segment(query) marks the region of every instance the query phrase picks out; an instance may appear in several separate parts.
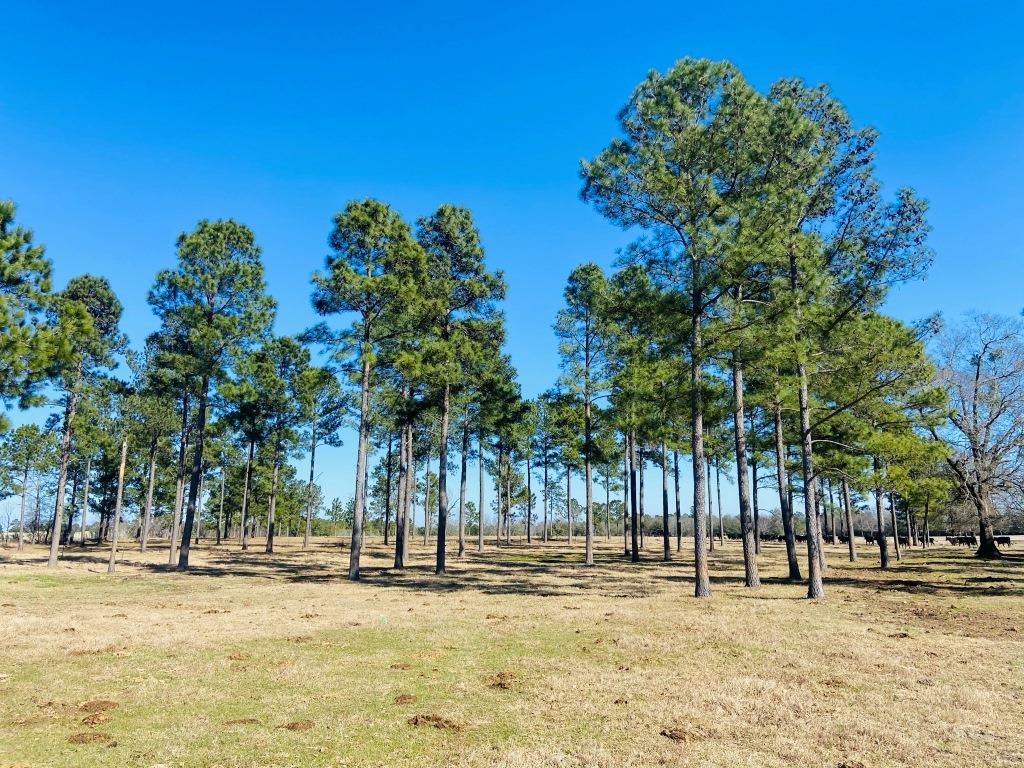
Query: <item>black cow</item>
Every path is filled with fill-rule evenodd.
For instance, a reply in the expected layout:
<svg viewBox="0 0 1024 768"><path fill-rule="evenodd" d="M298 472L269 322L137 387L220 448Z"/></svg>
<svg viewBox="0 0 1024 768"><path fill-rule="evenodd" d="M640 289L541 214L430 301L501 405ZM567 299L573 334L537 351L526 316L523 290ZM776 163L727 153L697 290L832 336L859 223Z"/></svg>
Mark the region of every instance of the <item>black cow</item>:
<svg viewBox="0 0 1024 768"><path fill-rule="evenodd" d="M995 542L997 546L1006 546L1008 547L1012 545L1012 540L1010 536L1006 535L1000 535L994 537Z"/></svg>

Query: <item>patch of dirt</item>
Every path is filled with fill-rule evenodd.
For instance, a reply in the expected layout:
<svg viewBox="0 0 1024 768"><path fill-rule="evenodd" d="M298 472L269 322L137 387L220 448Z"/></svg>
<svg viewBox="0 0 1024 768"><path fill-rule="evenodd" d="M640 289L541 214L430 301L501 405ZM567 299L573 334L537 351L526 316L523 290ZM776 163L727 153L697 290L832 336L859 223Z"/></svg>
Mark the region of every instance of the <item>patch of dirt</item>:
<svg viewBox="0 0 1024 768"><path fill-rule="evenodd" d="M100 700L91 700L81 704L79 708L82 712L91 713L98 713L119 707L116 701L98 699Z"/></svg>
<svg viewBox="0 0 1024 768"><path fill-rule="evenodd" d="M235 653L228 656L228 660L235 661L246 661L251 660L251 655L247 653Z"/></svg>
<svg viewBox="0 0 1024 768"><path fill-rule="evenodd" d="M281 728L293 731L308 731L312 729L314 725L313 721L309 720L303 720L299 721L294 721L281 726Z"/></svg>
<svg viewBox="0 0 1024 768"><path fill-rule="evenodd" d="M202 612L205 614L221 614L230 613L230 611L226 609L211 608Z"/></svg>
<svg viewBox="0 0 1024 768"><path fill-rule="evenodd" d="M110 742L112 738L111 734L103 732L83 732L70 735L66 740L73 744L102 743Z"/></svg>
<svg viewBox="0 0 1024 768"><path fill-rule="evenodd" d="M400 670L408 670L412 668L411 664L403 662L398 662L400 663L395 663L389 666L391 669Z"/></svg>
<svg viewBox="0 0 1024 768"><path fill-rule="evenodd" d="M301 618L306 619L312 619L317 618L321 615L320 614L314 613L305 613L301 615Z"/></svg>
<svg viewBox="0 0 1024 768"><path fill-rule="evenodd" d="M255 718L242 718L238 719L234 719L222 722L223 726L248 725L259 725L260 721Z"/></svg>
<svg viewBox="0 0 1024 768"><path fill-rule="evenodd" d="M399 694L394 700L394 704L401 705L414 703L418 700L417 696L410 694Z"/></svg>
<svg viewBox="0 0 1024 768"><path fill-rule="evenodd" d="M418 714L407 720L410 725L426 727L433 727L438 729L460 731L464 730L464 726L452 720L436 714Z"/></svg>
<svg viewBox="0 0 1024 768"><path fill-rule="evenodd" d="M84 724L89 725L96 725L108 722L112 719L110 716L104 712L95 712L86 716L80 721Z"/></svg>
<svg viewBox="0 0 1024 768"><path fill-rule="evenodd" d="M502 671L488 678L487 682L488 687L497 689L508 690L512 689L517 680L515 674L507 671Z"/></svg>

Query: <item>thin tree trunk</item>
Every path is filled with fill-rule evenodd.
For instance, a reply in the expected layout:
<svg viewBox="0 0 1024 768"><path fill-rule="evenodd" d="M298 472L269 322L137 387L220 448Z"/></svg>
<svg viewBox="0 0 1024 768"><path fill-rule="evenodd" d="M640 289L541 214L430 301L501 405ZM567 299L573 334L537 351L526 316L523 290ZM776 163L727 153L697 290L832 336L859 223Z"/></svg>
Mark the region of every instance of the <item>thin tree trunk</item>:
<svg viewBox="0 0 1024 768"><path fill-rule="evenodd" d="M674 493L675 507L676 533L676 548L677 552L681 552L682 548L682 528L681 501L679 471L679 454L678 450L673 450L673 457Z"/></svg>
<svg viewBox="0 0 1024 768"><path fill-rule="evenodd" d="M391 513L392 488L393 466L393 435L389 431L385 471L385 512L383 536L383 544L386 548L389 544L389 533Z"/></svg>
<svg viewBox="0 0 1024 768"><path fill-rule="evenodd" d="M429 447L425 461L425 490L423 512L424 516L423 539L423 543L425 547L429 544L430 532L430 512L429 505L430 479L429 474L430 456Z"/></svg>
<svg viewBox="0 0 1024 768"><path fill-rule="evenodd" d="M781 514L783 525L788 565L788 579L799 582L801 575L796 550L795 533L793 523L791 500L791 486L785 466L786 453L784 440L781 404L777 396L773 405L773 415L776 461L776 471Z"/></svg>
<svg viewBox="0 0 1024 768"><path fill-rule="evenodd" d="M409 469L407 461L406 440L406 426L404 423L400 430L398 491L397 498L395 547L394 568L401 569L405 568L404 555L404 542L406 534L406 505L409 483Z"/></svg>
<svg viewBox="0 0 1024 768"><path fill-rule="evenodd" d="M360 580L360 558L363 539L364 490L367 461L367 454L370 431L370 383L371 371L369 341L368 337L364 334L362 349L363 362L362 366L361 385L360 417L357 454L354 509L348 575L349 580Z"/></svg>
<svg viewBox="0 0 1024 768"><path fill-rule="evenodd" d="M669 484L668 453L667 446L663 440L662 445L662 526L663 552L663 560L667 562L671 560L671 540L669 526Z"/></svg>
<svg viewBox="0 0 1024 768"><path fill-rule="evenodd" d="M78 393L77 379L75 384L66 395L66 399L59 464L58 479L56 492L54 517L51 535L48 563L49 568L56 567L58 555L60 530L63 522L67 475L71 452L71 443L74 419L76 412Z"/></svg>
<svg viewBox="0 0 1024 768"><path fill-rule="evenodd" d="M272 474L272 478L268 511L267 534L265 548L265 552L270 555L274 550L274 538L276 530L276 507L278 486L279 468L278 450L275 447Z"/></svg>
<svg viewBox="0 0 1024 768"><path fill-rule="evenodd" d="M610 541L611 536L610 533L610 475L606 473L611 469L606 465L605 470L606 474L604 476L604 488L606 492L605 515L606 541Z"/></svg>
<svg viewBox="0 0 1024 768"><path fill-rule="evenodd" d="M855 539L853 527L853 519L851 499L848 479L845 476L842 480L842 493L845 512L848 541L849 561L854 563L857 559L857 555Z"/></svg>
<svg viewBox="0 0 1024 768"><path fill-rule="evenodd" d="M119 527L119 523L122 511L122 506L127 447L127 438L123 438L121 447L116 496L115 508L112 525L111 548L108 564L108 574L112 574L115 572L117 552Z"/></svg>
<svg viewBox="0 0 1024 768"><path fill-rule="evenodd" d="M573 543L573 526L572 503L571 480L572 472L571 468L567 464L566 469L566 509L567 519L568 541L568 546L571 547Z"/></svg>
<svg viewBox="0 0 1024 768"><path fill-rule="evenodd" d="M644 529L645 515L645 459L642 448L637 452L638 470L639 502L638 519L638 528L640 547L641 551L645 549L645 533Z"/></svg>
<svg viewBox="0 0 1024 768"><path fill-rule="evenodd" d="M446 563L446 539L448 506L447 485L447 460L449 425L450 409L450 386L446 383L444 387L441 412L440 437L438 473L438 505L437 540L435 574L440 575L445 573Z"/></svg>
<svg viewBox="0 0 1024 768"><path fill-rule="evenodd" d="M750 511L750 498L747 469L747 450L745 424L743 368L734 352L732 359L732 371L734 420L734 438L736 458L740 521L745 575L745 586L751 588L759 587L760 583L756 557L756 546ZM719 509L721 515L721 503Z"/></svg>
<svg viewBox="0 0 1024 768"><path fill-rule="evenodd" d="M750 462L751 476L751 491L753 522L753 527L754 547L755 555L759 555L761 551L761 540L758 496L759 486L758 473L759 465L752 449ZM753 427L753 418L751 418L751 424Z"/></svg>
<svg viewBox="0 0 1024 768"><path fill-rule="evenodd" d="M177 570L182 571L187 570L189 566L189 556L190 540L198 509L199 494L201 487L209 381L209 377L204 377L201 382L199 403L196 420L196 437L193 458L193 462L185 520L178 560Z"/></svg>
<svg viewBox="0 0 1024 768"><path fill-rule="evenodd" d="M311 429L310 438L310 462L307 492L304 538L302 547L304 551L309 549L312 530L313 491L315 474L315 460L318 436L316 430L316 423L314 419Z"/></svg>
<svg viewBox="0 0 1024 768"><path fill-rule="evenodd" d="M82 514L80 521L80 547L85 548L87 525L87 517L89 510L91 470L91 456L87 456L86 461L85 478L84 478Z"/></svg>
<svg viewBox="0 0 1024 768"><path fill-rule="evenodd" d="M883 493L880 482L876 481L875 491L876 515L878 530L875 543L878 545L880 554L880 567L884 569L888 568L890 563L889 559L888 546L885 531L883 509ZM878 458L874 456L873 461L873 466L876 478L880 478L881 464Z"/></svg>
<svg viewBox="0 0 1024 768"><path fill-rule="evenodd" d="M712 470L713 466L712 460L709 456L706 461L707 469L707 512L709 536L709 549L712 553L715 548L714 504L713 500L714 498L712 482L713 474Z"/></svg>
<svg viewBox="0 0 1024 768"><path fill-rule="evenodd" d="M484 551L484 482L485 478L484 463L484 453L483 432L482 429L478 431L478 475L479 484L478 491L478 524L477 547L478 553L482 554ZM545 514L545 538L546 536L546 512Z"/></svg>
<svg viewBox="0 0 1024 768"><path fill-rule="evenodd" d="M223 523L224 517L225 485L225 468L221 466L220 498L217 521L216 540L216 545L219 546L222 542L221 527Z"/></svg>
<svg viewBox="0 0 1024 768"><path fill-rule="evenodd" d="M248 548L248 536L249 518L248 511L252 468L255 440L250 439L245 471L244 481L239 534L241 549L245 552Z"/></svg>
<svg viewBox="0 0 1024 768"><path fill-rule="evenodd" d="M630 542L631 548L630 553L632 562L639 562L640 558L639 553L638 528L637 520L638 516L638 498L637 477L635 435L631 433L627 436L629 463L629 473L628 484L630 500Z"/></svg>
<svg viewBox="0 0 1024 768"><path fill-rule="evenodd" d="M714 462L716 484L718 519L718 534L720 544L724 545L724 535L723 508L721 494L720 461L718 457L715 457Z"/></svg>
<svg viewBox="0 0 1024 768"><path fill-rule="evenodd" d="M692 301L690 373L691 434L694 498L693 502L694 532L695 597L704 598L711 596L711 590L708 569L705 517L704 487L705 483L704 467L705 463L703 382L702 357L703 353L701 321L704 299L700 286L700 265L697 261L694 266L697 273L693 278Z"/></svg>
<svg viewBox="0 0 1024 768"><path fill-rule="evenodd" d="M464 557L466 548L465 531L465 526L467 487L467 468L469 448L469 408L468 403L465 407L462 441L460 472L460 489L458 535L458 558Z"/></svg>
<svg viewBox="0 0 1024 768"><path fill-rule="evenodd" d="M144 509L141 523L140 538L140 552L147 552L149 529L152 518L153 500L155 489L157 462L158 437L154 436L151 440L149 448L148 463L147 488Z"/></svg>
<svg viewBox="0 0 1024 768"><path fill-rule="evenodd" d="M17 549L20 551L24 549L24 523L25 517L26 499L28 491L28 483L29 471L27 466L23 474L23 481L21 489L20 500L19 526L18 543ZM84 517L84 508L83 510L83 519Z"/></svg>
<svg viewBox="0 0 1024 768"><path fill-rule="evenodd" d="M902 556L899 539L899 531L894 498L894 494L891 490L888 495L889 497L889 505L893 537L894 551L897 561L901 560Z"/></svg>
<svg viewBox="0 0 1024 768"><path fill-rule="evenodd" d="M175 565L178 555L178 538L181 522L188 443L189 394L187 388L182 394L182 417L177 467L176 474L175 497L170 533L170 542L168 560L168 565Z"/></svg>
<svg viewBox="0 0 1024 768"><path fill-rule="evenodd" d="M809 528L807 532L808 558L808 599L819 599L825 596L822 575L820 547L820 536L817 519L814 513L816 508L815 481L813 462L813 446L811 429L808 375L802 353L797 353L798 400L800 417L801 446L805 501L806 516ZM790 280L796 314L796 341L799 346L802 339L801 326L802 320L800 300L797 294L798 284L797 264L795 251L790 250Z"/></svg>
<svg viewBox="0 0 1024 768"><path fill-rule="evenodd" d="M527 502L527 506L525 523L527 544L532 543L532 485L531 462L531 456L528 449L526 457Z"/></svg>

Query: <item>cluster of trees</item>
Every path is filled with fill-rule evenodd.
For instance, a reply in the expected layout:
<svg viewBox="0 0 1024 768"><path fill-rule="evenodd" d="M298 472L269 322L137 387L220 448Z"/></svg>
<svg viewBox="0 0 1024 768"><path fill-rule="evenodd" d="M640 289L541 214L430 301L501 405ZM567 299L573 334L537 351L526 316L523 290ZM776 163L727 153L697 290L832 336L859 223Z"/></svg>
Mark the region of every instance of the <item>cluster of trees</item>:
<svg viewBox="0 0 1024 768"><path fill-rule="evenodd" d="M875 131L857 127L827 88L784 79L760 93L729 63L687 59L639 84L620 114L622 134L582 167L582 199L636 236L610 274L590 262L571 271L556 323L563 374L550 391L525 400L503 347L505 280L486 266L481 237L469 210L446 204L411 225L383 201L352 201L334 217L326 263L313 277L312 304L324 321L295 337L274 335L275 301L268 295L255 233L235 220L204 221L177 239L177 265L158 274L148 296L160 328L134 350L119 329L121 306L106 279L84 274L54 292L45 252L15 220L14 203L0 202L0 396L7 407L53 406L53 415L44 426L3 424L1 490L20 495L19 542L39 532L41 498L53 498L48 530L52 566L63 542L112 539L111 570L123 507L138 511L132 531L144 550L153 535L170 538L169 562L184 571L203 529L218 542L235 536L243 550L257 534L272 553L276 534L351 531L348 578L359 579L364 536L375 529L394 550L394 567L406 567L410 537L435 538L437 574L446 572L448 539L484 550L485 475L492 481L495 543L582 535L584 563L594 563L594 535L622 530L624 554L638 561L646 537L658 537L666 560L692 536L696 596L709 597L708 549L725 540L721 475L734 478L747 586L756 588L762 536L778 531L785 543L790 579L803 579L797 543L806 542L808 597L823 597L824 541L844 538L854 559L856 528L876 530L882 568L890 564L887 526L898 558L901 532L927 543L934 522L947 527L969 506L981 533L980 556L996 557L993 523L1024 487L1024 355L1017 321L980 315L945 333L937 316L909 327L881 311L891 287L923 276L931 261L925 203L907 188L885 198L874 168ZM325 505L316 478L317 448L339 443L346 428L357 434L353 497ZM645 466L661 469L660 517L645 517ZM692 466L692 501L681 500L680 457ZM84 525L91 508L101 511L94 531ZM583 479L583 504L574 497L573 479ZM413 528L416 503L422 503L422 531ZM120 359L131 373L127 381L114 376Z"/></svg>

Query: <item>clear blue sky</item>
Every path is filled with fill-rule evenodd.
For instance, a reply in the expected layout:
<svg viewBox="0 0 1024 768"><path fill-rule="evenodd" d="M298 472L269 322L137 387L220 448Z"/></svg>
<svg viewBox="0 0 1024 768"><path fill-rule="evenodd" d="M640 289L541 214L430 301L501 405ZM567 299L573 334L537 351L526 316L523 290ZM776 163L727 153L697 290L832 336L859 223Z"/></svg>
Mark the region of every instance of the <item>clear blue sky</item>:
<svg viewBox="0 0 1024 768"><path fill-rule="evenodd" d="M173 264L175 236L201 218L233 217L253 227L264 250L269 288L280 304L277 332L293 333L310 324L309 275L322 264L331 215L349 199L373 195L389 202L411 220L446 201L469 206L477 217L492 266L504 270L509 282L508 345L528 396L545 389L557 375L556 346L550 328L569 269L586 259L608 265L627 238L579 201L578 161L597 152L616 133L616 112L645 73L687 55L732 59L759 88L784 75L829 83L857 121L880 129L879 172L888 185L911 185L930 200L936 264L927 282L895 293L889 310L907 320L940 310L949 318L971 308L1014 314L1024 305L1024 263L1020 234L1024 164L1024 8L1021 4L861 3L854 5L627 3L455 3L327 4L296 1L285 4L237 3L8 3L3 12L4 64L0 80L0 196L16 199L21 223L33 227L55 264L57 285L84 271L107 275L125 305L124 328L137 343L155 325L144 298L157 269ZM352 492L351 448L326 454L322 481L329 496Z"/></svg>

